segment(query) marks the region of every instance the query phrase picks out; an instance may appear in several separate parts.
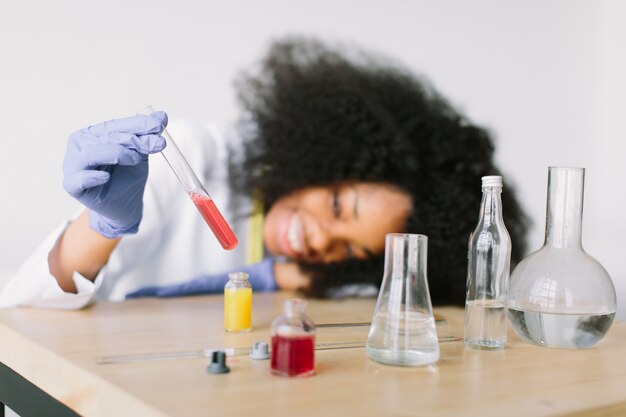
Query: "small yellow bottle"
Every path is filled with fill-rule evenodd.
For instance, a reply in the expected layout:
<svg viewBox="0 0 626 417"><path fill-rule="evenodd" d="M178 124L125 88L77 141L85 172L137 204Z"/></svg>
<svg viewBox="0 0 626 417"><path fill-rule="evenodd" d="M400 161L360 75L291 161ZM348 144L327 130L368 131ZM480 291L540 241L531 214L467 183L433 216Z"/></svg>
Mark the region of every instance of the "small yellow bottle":
<svg viewBox="0 0 626 417"><path fill-rule="evenodd" d="M248 280L248 274L241 272L229 273L229 280L224 289L224 327L227 332L246 332L251 329L252 297L252 287Z"/></svg>

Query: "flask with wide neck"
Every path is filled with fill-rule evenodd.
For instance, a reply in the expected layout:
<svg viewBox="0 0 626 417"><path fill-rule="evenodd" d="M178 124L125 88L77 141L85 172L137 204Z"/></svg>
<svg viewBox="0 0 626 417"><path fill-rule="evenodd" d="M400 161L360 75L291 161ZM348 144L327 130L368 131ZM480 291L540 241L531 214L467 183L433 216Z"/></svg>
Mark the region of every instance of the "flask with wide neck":
<svg viewBox="0 0 626 417"><path fill-rule="evenodd" d="M427 243L427 235L391 233L386 235L385 262L383 279L369 333L366 348L367 355L372 360L389 365L410 366L425 365L435 363L439 358L440 352L426 275Z"/></svg>
<svg viewBox="0 0 626 417"><path fill-rule="evenodd" d="M470 237L468 247L467 291L466 298L464 340L465 344L471 347L482 349L500 349L505 346L507 333L506 318L507 293L510 268L511 240L503 220L501 196L502 186L502 176L484 176L482 180L482 189L483 195L481 204L479 220L476 228Z"/></svg>
<svg viewBox="0 0 626 417"><path fill-rule="evenodd" d="M561 348L587 348L593 346L602 339L612 324L616 310L616 293L610 277L601 264L583 250L581 241L582 229L584 168L549 167L545 242L542 248L526 257L514 270L511 277L508 306L510 319L517 334L524 340L544 347Z"/></svg>

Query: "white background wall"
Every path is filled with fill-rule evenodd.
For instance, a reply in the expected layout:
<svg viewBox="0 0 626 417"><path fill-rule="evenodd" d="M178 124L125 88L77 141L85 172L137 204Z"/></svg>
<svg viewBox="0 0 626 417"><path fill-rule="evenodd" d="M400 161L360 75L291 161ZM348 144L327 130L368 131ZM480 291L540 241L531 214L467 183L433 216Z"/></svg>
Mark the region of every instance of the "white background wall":
<svg viewBox="0 0 626 417"><path fill-rule="evenodd" d="M626 225L623 219L626 151L626 79L626 2L616 0L490 1L401 1L325 0L309 1L269 0L257 1L143 0L74 1L2 0L0 11L0 111L2 155L0 166L0 284L50 230L79 207L61 188L61 165L66 139L72 131L101 120L133 114L148 102L175 117L211 119L227 127L238 115L232 85L236 71L256 62L272 38L289 33L312 34L326 39L351 42L392 56L431 79L443 94L476 121L492 129L497 138L497 159L506 176L518 187L523 205L535 223L529 240L531 249L542 245L548 164L587 167L584 230L584 247L607 267L618 289L619 317L626 320Z"/></svg>

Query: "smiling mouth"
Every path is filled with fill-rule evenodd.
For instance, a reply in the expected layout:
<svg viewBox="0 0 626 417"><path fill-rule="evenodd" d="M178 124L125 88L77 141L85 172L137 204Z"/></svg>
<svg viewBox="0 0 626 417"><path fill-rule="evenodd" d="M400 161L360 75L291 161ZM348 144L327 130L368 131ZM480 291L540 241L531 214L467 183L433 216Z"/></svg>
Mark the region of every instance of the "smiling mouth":
<svg viewBox="0 0 626 417"><path fill-rule="evenodd" d="M302 225L299 217L296 213L292 213L287 221L286 230L283 235L283 242L284 248L288 255L294 257L300 257L305 253Z"/></svg>

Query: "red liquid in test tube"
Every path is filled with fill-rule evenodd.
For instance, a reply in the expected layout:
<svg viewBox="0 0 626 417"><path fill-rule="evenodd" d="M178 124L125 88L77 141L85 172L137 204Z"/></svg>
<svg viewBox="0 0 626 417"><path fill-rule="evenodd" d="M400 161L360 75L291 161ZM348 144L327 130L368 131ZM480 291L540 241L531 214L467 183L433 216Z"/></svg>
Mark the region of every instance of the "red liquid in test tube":
<svg viewBox="0 0 626 417"><path fill-rule="evenodd" d="M233 249L238 245L238 240L234 233L211 198L196 192L191 192L189 195L204 219L224 249L229 250Z"/></svg>
<svg viewBox="0 0 626 417"><path fill-rule="evenodd" d="M272 345L271 368L274 373L285 376L304 376L314 374L314 363L315 341L314 335L308 336L300 336L288 337L275 334L272 338Z"/></svg>

